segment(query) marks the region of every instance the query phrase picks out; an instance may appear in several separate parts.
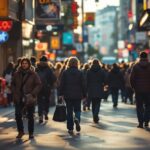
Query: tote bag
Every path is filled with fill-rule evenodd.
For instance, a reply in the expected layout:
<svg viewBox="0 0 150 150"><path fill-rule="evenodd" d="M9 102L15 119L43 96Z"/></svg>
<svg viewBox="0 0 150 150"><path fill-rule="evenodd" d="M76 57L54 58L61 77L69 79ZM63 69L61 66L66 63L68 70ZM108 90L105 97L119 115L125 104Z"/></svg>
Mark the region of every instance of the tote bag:
<svg viewBox="0 0 150 150"><path fill-rule="evenodd" d="M57 104L54 112L53 119L53 120L58 122L62 122L66 121L66 107L64 103L62 104Z"/></svg>

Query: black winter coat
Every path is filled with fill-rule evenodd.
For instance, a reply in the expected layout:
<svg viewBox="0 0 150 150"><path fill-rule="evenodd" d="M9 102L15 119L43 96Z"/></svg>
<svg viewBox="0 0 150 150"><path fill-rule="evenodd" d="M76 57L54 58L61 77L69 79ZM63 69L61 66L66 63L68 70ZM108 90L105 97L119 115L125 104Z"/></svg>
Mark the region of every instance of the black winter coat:
<svg viewBox="0 0 150 150"><path fill-rule="evenodd" d="M136 93L150 93L150 62L149 64L148 60L141 59L138 63L135 64L132 70L130 80L132 88L134 89Z"/></svg>
<svg viewBox="0 0 150 150"><path fill-rule="evenodd" d="M110 89L112 89L116 88L120 89L124 88L124 79L123 75L120 70L119 68L114 68L109 72L108 79L108 84Z"/></svg>
<svg viewBox="0 0 150 150"><path fill-rule="evenodd" d="M93 66L89 71L88 69L87 76L87 87L88 97L91 98L102 98L103 96L103 92L105 80L105 74L103 70L102 70L100 66Z"/></svg>
<svg viewBox="0 0 150 150"><path fill-rule="evenodd" d="M69 68L62 73L62 76L60 81L59 96L64 96L64 99L71 99L80 100L86 96L86 90L84 76L82 72L75 67L71 67Z"/></svg>

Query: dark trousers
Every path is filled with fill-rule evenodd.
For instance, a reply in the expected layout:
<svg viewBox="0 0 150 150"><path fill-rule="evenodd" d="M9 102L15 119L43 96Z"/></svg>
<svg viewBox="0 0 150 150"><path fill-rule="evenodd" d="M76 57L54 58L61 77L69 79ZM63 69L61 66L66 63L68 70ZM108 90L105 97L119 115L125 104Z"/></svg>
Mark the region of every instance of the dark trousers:
<svg viewBox="0 0 150 150"><path fill-rule="evenodd" d="M139 123L143 124L141 123L145 122L148 123L150 118L150 93L136 93L135 95L136 99L136 103L137 115Z"/></svg>
<svg viewBox="0 0 150 150"><path fill-rule="evenodd" d="M126 103L128 98L129 98L130 102L133 103L133 98L134 90L133 92L132 88L128 87L126 87L126 94L125 101Z"/></svg>
<svg viewBox="0 0 150 150"><path fill-rule="evenodd" d="M99 113L100 109L101 99L99 98L94 98L90 99L92 100L92 109L93 117L96 116L97 117Z"/></svg>
<svg viewBox="0 0 150 150"><path fill-rule="evenodd" d="M24 132L24 129L22 117L22 113L23 113L24 109L24 107L27 114L28 122L28 130L29 134L33 134L34 130L34 108L35 110L34 106L26 107L26 108L23 106L26 106L22 103L18 104L16 104L15 107L15 115L17 126L18 132Z"/></svg>
<svg viewBox="0 0 150 150"><path fill-rule="evenodd" d="M67 129L69 130L73 130L74 128L74 120L73 111L75 114L75 118L78 119L79 123L80 122L81 108L81 100L79 99L66 99L65 102L66 100L67 115Z"/></svg>
<svg viewBox="0 0 150 150"><path fill-rule="evenodd" d="M118 104L118 97L119 89L117 88L112 88L111 91L112 96L113 106L115 106L115 108Z"/></svg>
<svg viewBox="0 0 150 150"><path fill-rule="evenodd" d="M38 95L38 101L37 99L38 109L38 115L42 117L44 113L46 115L47 115L49 111L50 99L49 101L50 95L50 93L46 93L44 94L45 93Z"/></svg>

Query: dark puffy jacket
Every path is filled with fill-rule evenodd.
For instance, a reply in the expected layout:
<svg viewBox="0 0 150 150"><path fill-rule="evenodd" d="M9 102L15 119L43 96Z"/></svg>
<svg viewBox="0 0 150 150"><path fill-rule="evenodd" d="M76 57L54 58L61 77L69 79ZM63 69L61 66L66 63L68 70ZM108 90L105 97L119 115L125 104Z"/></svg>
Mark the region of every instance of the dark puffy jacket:
<svg viewBox="0 0 150 150"><path fill-rule="evenodd" d="M102 70L100 66L93 66L89 71L88 69L87 76L87 87L88 97L91 98L102 98L103 96L103 91L105 80L105 74L103 70Z"/></svg>
<svg viewBox="0 0 150 150"><path fill-rule="evenodd" d="M150 92L150 62L149 64L148 60L141 59L138 63L135 64L132 70L130 80L132 88L136 91L134 92L143 92L141 93L145 92L144 93Z"/></svg>
<svg viewBox="0 0 150 150"><path fill-rule="evenodd" d="M62 76L60 82L59 94L60 96L64 96L65 99L79 99L79 100L85 97L86 95L86 90L84 77L82 72L75 67L70 67L72 68L69 68L62 73Z"/></svg>
<svg viewBox="0 0 150 150"><path fill-rule="evenodd" d="M109 72L108 79L108 84L111 90L113 88L118 88L119 89L123 88L124 84L124 79L122 73L120 71L119 67L115 68L114 68Z"/></svg>

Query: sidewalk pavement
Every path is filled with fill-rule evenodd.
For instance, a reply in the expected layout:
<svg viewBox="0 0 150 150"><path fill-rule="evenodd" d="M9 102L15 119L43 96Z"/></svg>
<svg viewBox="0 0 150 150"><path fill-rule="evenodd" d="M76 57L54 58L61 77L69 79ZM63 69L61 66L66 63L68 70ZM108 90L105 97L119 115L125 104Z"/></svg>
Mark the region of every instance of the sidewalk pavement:
<svg viewBox="0 0 150 150"><path fill-rule="evenodd" d="M12 106L4 107L0 106L0 117L8 116L9 115L14 112L14 106Z"/></svg>

